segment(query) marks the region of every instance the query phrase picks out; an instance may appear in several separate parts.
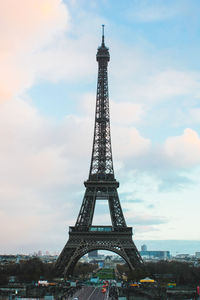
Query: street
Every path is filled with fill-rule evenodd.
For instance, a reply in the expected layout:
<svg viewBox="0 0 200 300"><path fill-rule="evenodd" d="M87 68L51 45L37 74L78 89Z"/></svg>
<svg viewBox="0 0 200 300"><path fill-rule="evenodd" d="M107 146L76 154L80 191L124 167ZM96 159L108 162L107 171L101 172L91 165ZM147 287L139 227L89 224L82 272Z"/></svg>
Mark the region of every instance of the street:
<svg viewBox="0 0 200 300"><path fill-rule="evenodd" d="M108 296L108 292L104 293L101 292L101 288L99 287L82 287L81 290L77 291L73 296L67 299L68 300L72 300L77 297L78 299L79 300L109 300Z"/></svg>

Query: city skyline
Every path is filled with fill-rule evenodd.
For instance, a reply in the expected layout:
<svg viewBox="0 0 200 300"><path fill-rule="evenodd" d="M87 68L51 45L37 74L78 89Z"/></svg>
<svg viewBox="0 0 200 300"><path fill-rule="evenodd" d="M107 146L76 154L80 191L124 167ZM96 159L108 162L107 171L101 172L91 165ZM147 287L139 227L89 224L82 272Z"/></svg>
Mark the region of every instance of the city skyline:
<svg viewBox="0 0 200 300"><path fill-rule="evenodd" d="M83 183L88 177L92 146L96 94L97 68L95 57L97 48L101 41L101 24L105 24L105 44L109 48L111 58L108 71L109 85L112 147L114 162L115 177L120 182L119 197L128 226L132 226L134 230L134 240L200 240L199 218L200 204L200 109L199 105L200 89L199 35L200 25L199 19L200 5L197 1L145 1L122 1L106 0L96 1L22 0L19 12L17 0L3 0L0 5L0 24L2 40L0 83L0 129L1 135L0 162L1 166L0 175L1 184L0 193L0 237L2 245L0 252L28 251L27 249L44 249L61 250L66 240L69 225L74 225L82 201L84 189ZM108 209L100 202L95 213L95 225L110 224Z"/></svg>

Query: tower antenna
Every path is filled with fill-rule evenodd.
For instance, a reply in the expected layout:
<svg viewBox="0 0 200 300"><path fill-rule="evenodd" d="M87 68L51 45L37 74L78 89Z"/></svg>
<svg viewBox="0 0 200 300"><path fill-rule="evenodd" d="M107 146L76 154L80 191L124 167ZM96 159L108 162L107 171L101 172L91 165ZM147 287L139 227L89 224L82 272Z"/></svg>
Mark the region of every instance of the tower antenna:
<svg viewBox="0 0 200 300"><path fill-rule="evenodd" d="M105 25L103 23L102 25L102 44L104 47L104 29Z"/></svg>

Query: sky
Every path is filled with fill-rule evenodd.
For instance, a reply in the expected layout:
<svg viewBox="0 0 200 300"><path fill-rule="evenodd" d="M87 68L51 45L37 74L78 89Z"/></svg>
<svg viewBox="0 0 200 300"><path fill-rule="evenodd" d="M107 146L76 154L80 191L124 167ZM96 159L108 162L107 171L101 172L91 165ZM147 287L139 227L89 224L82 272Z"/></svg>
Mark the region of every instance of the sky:
<svg viewBox="0 0 200 300"><path fill-rule="evenodd" d="M24 253L40 250L61 251L68 239L68 226L74 226L81 205L85 188L83 183L88 177L93 138L97 72L96 51L101 42L101 25L105 23L105 42L110 51L109 74L109 87L112 143L115 177L121 183L118 190L123 211L128 225L133 227L135 240L163 240L200 240L200 95L200 2L196 0L63 0L0 0L0 34L1 38L0 55L0 239L0 253ZM95 212L94 225L110 225L110 218L106 201L97 203Z"/></svg>

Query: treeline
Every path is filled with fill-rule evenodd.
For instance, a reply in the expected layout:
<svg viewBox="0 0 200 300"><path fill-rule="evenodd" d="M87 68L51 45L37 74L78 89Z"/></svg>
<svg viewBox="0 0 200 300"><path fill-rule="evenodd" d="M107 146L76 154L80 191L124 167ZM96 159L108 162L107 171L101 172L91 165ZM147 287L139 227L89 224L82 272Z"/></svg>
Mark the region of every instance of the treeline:
<svg viewBox="0 0 200 300"><path fill-rule="evenodd" d="M150 262L145 264L145 270L136 270L131 272L127 265L128 264L121 265L117 265L117 270L121 276L124 274L128 277L128 281L133 280L138 280L147 276L155 279L161 282L168 282L173 281L180 285L195 285L200 283L200 267L196 267L189 263L173 261L170 262L166 261L161 261L157 262Z"/></svg>
<svg viewBox="0 0 200 300"><path fill-rule="evenodd" d="M148 273L146 269L136 269L133 271L130 270L127 264L117 264L116 268L117 270L118 275L123 279L126 277L128 282L132 280L137 281L142 278L146 277Z"/></svg>
<svg viewBox="0 0 200 300"><path fill-rule="evenodd" d="M44 278L48 280L52 280L55 274L54 273L53 263L44 263L38 258L34 258L29 260L18 263L5 265L1 265L0 268L0 284L6 284L8 283L11 276L15 276L17 281L18 282L22 282L26 283L34 281L35 282L39 280L40 278Z"/></svg>
<svg viewBox="0 0 200 300"><path fill-rule="evenodd" d="M29 260L18 263L5 265L0 265L0 285L3 285L8 284L9 280L11 276L15 276L17 282L24 283L36 282L41 279L46 279L44 280L52 281L56 276L53 263L44 263L38 258L34 258ZM85 263L77 263L77 264L74 271L74 276L82 276L82 277L86 276L86 274L90 273L97 268L97 265Z"/></svg>
<svg viewBox="0 0 200 300"><path fill-rule="evenodd" d="M196 267L192 264L190 263L173 261L169 262L165 261L159 261L161 262L154 263L152 262L147 264L147 268L148 268L150 274L160 275L161 280L168 277L174 279L175 282L179 285L191 285L195 284L196 285L200 283L200 267ZM166 274L167 276L164 275Z"/></svg>
<svg viewBox="0 0 200 300"><path fill-rule="evenodd" d="M89 276L87 275L94 273L92 272L98 269L98 264L96 264L82 263L78 262L75 267L74 269L73 276L76 277L81 277L85 278Z"/></svg>

